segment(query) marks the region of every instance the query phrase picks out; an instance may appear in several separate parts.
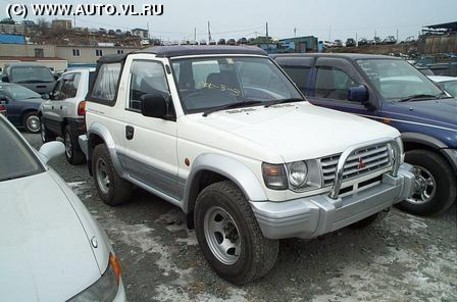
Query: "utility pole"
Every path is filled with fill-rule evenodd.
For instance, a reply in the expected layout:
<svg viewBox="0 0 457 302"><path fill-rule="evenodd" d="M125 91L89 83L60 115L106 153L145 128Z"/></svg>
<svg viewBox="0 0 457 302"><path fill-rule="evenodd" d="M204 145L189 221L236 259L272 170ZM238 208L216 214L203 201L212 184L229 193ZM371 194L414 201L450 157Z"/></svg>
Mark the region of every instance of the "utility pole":
<svg viewBox="0 0 457 302"><path fill-rule="evenodd" d="M150 32L149 28L149 24L147 21L147 27L148 37L148 41L150 38Z"/></svg>
<svg viewBox="0 0 457 302"><path fill-rule="evenodd" d="M297 30L295 26L294 31L294 39L296 36L296 32Z"/></svg>
<svg viewBox="0 0 457 302"><path fill-rule="evenodd" d="M356 37L355 41L356 43L356 47L358 47L358 33L356 33Z"/></svg>
<svg viewBox="0 0 457 302"><path fill-rule="evenodd" d="M195 26L194 31L194 41L197 41L197 30Z"/></svg>
<svg viewBox="0 0 457 302"><path fill-rule="evenodd" d="M266 37L268 37L268 22L266 22Z"/></svg>
<svg viewBox="0 0 457 302"><path fill-rule="evenodd" d="M210 24L209 20L207 25L208 27L208 46L211 41L210 25Z"/></svg>
<svg viewBox="0 0 457 302"><path fill-rule="evenodd" d="M398 41L399 32L397 27L396 34L396 40Z"/></svg>

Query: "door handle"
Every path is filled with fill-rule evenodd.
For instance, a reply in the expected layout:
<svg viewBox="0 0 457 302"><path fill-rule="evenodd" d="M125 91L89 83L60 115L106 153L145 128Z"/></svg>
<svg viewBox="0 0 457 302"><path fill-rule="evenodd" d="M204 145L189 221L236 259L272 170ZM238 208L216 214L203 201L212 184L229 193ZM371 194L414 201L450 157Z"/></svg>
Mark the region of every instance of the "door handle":
<svg viewBox="0 0 457 302"><path fill-rule="evenodd" d="M128 140L132 140L134 136L134 127L130 126L126 126L125 131L126 139Z"/></svg>

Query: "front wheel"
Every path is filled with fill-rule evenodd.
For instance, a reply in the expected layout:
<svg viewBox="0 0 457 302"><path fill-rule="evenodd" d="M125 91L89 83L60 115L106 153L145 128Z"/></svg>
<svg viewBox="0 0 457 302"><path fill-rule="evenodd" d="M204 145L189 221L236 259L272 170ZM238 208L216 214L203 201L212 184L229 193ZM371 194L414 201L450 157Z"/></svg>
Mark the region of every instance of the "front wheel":
<svg viewBox="0 0 457 302"><path fill-rule="evenodd" d="M31 133L37 133L40 131L41 127L40 119L38 115L38 112L30 112L25 115L23 119L23 125L26 130Z"/></svg>
<svg viewBox="0 0 457 302"><path fill-rule="evenodd" d="M230 282L237 284L243 284L261 277L268 273L274 265L278 256L279 246L278 240L272 240L264 238L250 206L242 192L231 181L223 181L207 186L198 196L195 208L195 228L198 241L206 259L218 275Z"/></svg>
<svg viewBox="0 0 457 302"><path fill-rule="evenodd" d="M113 165L107 148L105 144L98 144L93 151L92 166L92 170L96 188L100 197L105 204L112 206L120 204L129 200L132 193L132 185L118 175Z"/></svg>
<svg viewBox="0 0 457 302"><path fill-rule="evenodd" d="M426 216L430 215L439 214L443 212L451 206L456 197L456 177L447 162L437 154L428 150L412 150L405 153L405 162L412 164L414 166L413 170L415 175L415 189L413 196L398 204L398 208L413 214Z"/></svg>

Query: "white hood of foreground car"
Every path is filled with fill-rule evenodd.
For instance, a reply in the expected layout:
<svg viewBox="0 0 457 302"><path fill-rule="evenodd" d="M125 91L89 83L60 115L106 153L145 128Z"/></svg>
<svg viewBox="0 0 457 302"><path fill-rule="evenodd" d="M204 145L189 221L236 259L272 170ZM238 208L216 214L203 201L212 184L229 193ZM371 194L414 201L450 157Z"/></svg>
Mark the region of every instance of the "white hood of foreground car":
<svg viewBox="0 0 457 302"><path fill-rule="evenodd" d="M218 148L232 151L250 157L277 162L280 156L286 162L320 157L343 152L349 146L372 141L382 138L397 138L400 134L396 129L387 125L354 115L315 106L305 102L301 102L274 106L266 108L259 106L211 113L207 117L193 115L194 124L203 124L211 127L188 127L185 135L195 135L197 130L201 138L204 134L205 128L211 128L219 133L219 137L210 144ZM245 140L244 148L237 149L241 140ZM254 149L261 150L263 154L255 154Z"/></svg>
<svg viewBox="0 0 457 302"><path fill-rule="evenodd" d="M0 239L0 296L2 301L65 301L94 283L100 276L100 271L95 258L85 231L76 213L66 196L48 171L48 172L13 180L0 182Z"/></svg>

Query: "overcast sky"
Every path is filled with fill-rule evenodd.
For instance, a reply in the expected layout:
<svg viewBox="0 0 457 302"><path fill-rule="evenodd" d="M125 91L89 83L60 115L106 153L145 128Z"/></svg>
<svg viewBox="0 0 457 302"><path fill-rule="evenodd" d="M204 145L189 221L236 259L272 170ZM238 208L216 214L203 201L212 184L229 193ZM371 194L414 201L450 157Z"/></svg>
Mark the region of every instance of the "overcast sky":
<svg viewBox="0 0 457 302"><path fill-rule="evenodd" d="M77 1L23 0L0 0L0 18L7 17L6 8L8 4L53 3L72 3L135 4L137 11L141 9L143 4L162 4L164 9L163 15L146 17L134 16L127 17L109 16L79 16L71 19L80 27L86 27L128 30L135 28L149 28L152 37L157 37L166 40L189 40L194 38L194 29L197 33L197 40L208 39L207 24L209 20L212 39L250 37L265 35L265 25L268 21L269 35L278 38L293 37L296 28L296 36L315 35L321 40L330 40L360 37L372 38L375 34L383 38L389 35L398 36L400 40L412 35L416 37L423 25L457 21L457 0L315 0L285 0L279 1L263 0L232 0L228 1L206 0L164 0L157 2L148 0L131 2L115 0L108 2L103 0L91 1L81 0ZM36 20L38 18L29 15L28 19ZM53 20L52 16L46 19Z"/></svg>

